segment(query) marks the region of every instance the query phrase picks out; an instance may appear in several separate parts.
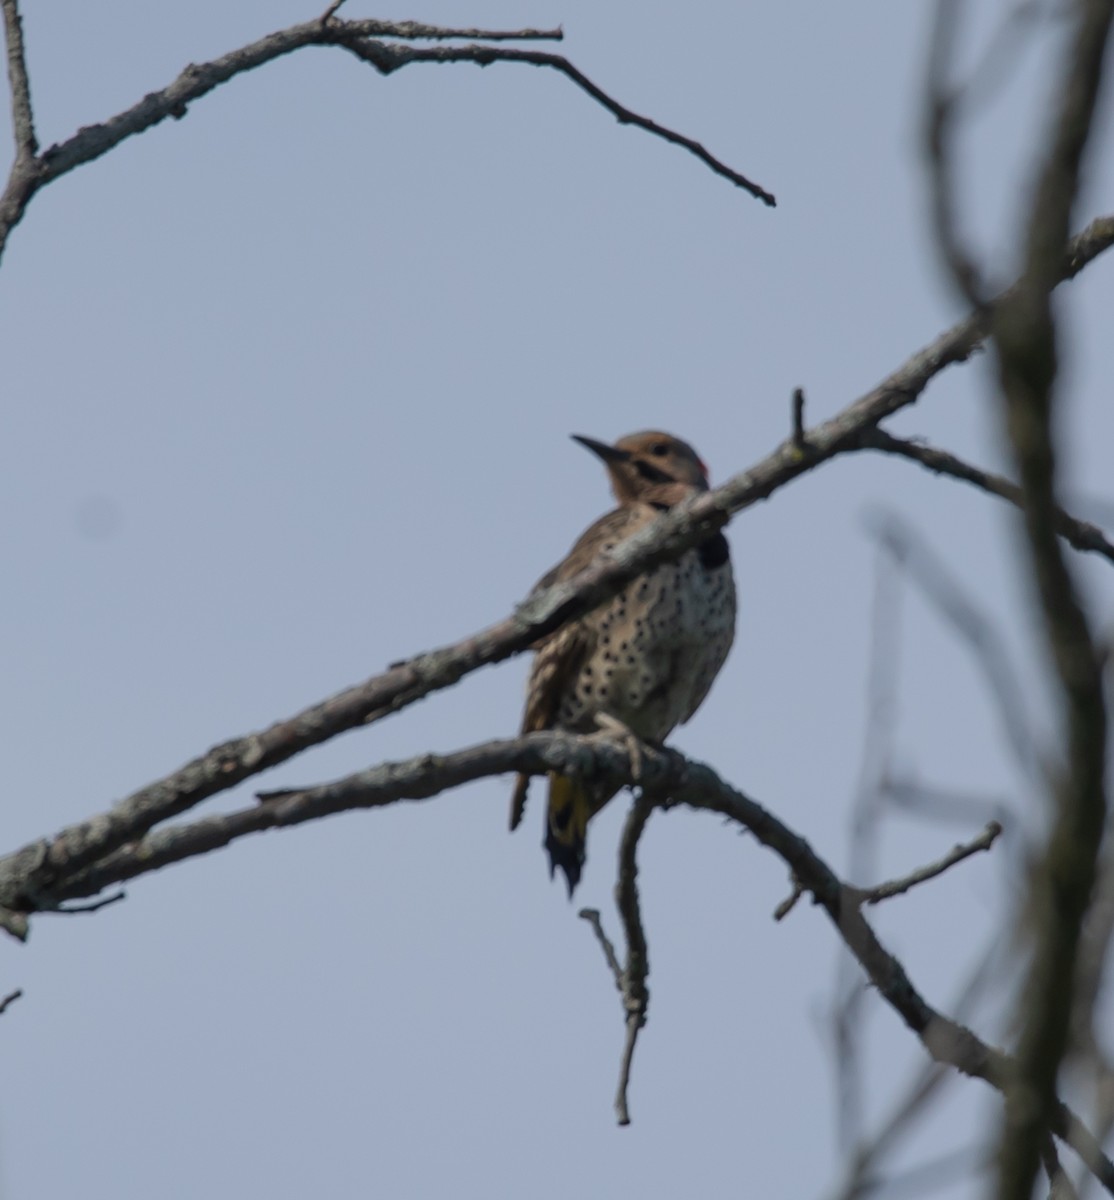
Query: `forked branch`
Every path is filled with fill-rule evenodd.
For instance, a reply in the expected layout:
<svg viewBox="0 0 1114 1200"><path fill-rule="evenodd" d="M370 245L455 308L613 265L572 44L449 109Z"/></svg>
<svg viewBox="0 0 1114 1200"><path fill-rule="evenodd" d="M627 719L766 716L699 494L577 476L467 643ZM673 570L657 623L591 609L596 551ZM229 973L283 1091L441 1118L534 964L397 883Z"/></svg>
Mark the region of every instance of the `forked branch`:
<svg viewBox="0 0 1114 1200"><path fill-rule="evenodd" d="M85 126L69 138L37 155L17 0L2 0L18 153L6 186L0 197L0 253L34 195L47 184L79 166L103 155L125 140L171 118L180 119L187 114L188 106L231 79L310 45L347 49L385 75L413 63L471 63L482 67L498 62L522 63L558 71L619 120L690 152L716 173L771 206L774 196L711 154L701 143L624 107L561 55L505 47L505 41L560 41L564 35L561 29L492 30L435 26L412 21L340 20L332 7L325 15L271 34L210 61L186 66L176 79L105 122ZM451 42L467 39L477 44L424 47L399 43L418 41Z"/></svg>

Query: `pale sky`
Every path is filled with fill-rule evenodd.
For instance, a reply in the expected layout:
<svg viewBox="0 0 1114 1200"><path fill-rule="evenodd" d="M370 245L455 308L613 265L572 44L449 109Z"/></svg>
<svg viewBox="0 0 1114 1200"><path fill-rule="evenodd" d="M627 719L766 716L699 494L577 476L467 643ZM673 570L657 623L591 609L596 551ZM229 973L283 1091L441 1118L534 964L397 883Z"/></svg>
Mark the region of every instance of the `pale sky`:
<svg viewBox="0 0 1114 1200"><path fill-rule="evenodd" d="M342 13L504 27L564 25L563 53L621 102L695 138L779 197L769 210L678 149L617 122L557 74L519 65L411 67L385 80L340 50L305 50L222 87L190 110L45 189L12 237L0 270L0 544L5 582L3 851L98 811L226 738L264 727L414 652L455 640L503 616L610 503L603 469L567 435L605 439L656 426L692 441L719 481L773 450L789 431L792 388L806 388L810 421L830 417L962 315L933 249L918 131L930 5L747 3L434 2L399 13L368 13L351 0ZM781 861L705 814L654 815L640 857L652 1000L633 1071L630 1129L616 1129L612 1105L624 1029L615 988L578 906L595 906L618 937L611 894L624 797L594 823L577 902L546 875L538 787L519 833L506 833L509 776L439 797L264 835L134 882L125 901L92 916L35 918L29 944L2 943L0 990L25 989L1 1020L0 1198L521 1197L835 1196L840 1178L831 1018L840 943L820 911L804 903L779 925L770 916L791 886ZM773 810L843 871L862 769L877 554L867 518L890 509L925 538L1006 642L1035 729L1047 731L1047 697L1008 509L911 464L862 455L826 464L729 526L741 602L736 647L703 709L672 741ZM292 0L70 5L25 2L25 36L43 145L127 107L185 67L316 13ZM903 599L893 764L904 776L1002 804L1032 829L1041 818L969 651L914 587ZM929 1000L947 1011L1024 884L1022 844L1016 837L870 916ZM318 782L379 762L515 733L528 662L522 656L211 801L209 811L245 804L255 788ZM1004 281L1057 31L1043 26L970 116L960 154L966 228ZM1085 517L1111 520L1114 261L1108 254L1062 293L1071 328L1062 425L1067 489ZM947 372L892 426L994 468L1004 465L985 357ZM892 1162L909 1167L994 1135L999 1099L983 1085L959 1080ZM925 1053L873 993L866 999L867 1134L878 1125ZM879 828L878 877L901 874L979 832L985 812L943 823L889 814ZM1114 207L1110 88L1076 227ZM1109 565L1077 560L1104 629L1114 596ZM975 4L964 68L978 61L1001 5ZM967 1018L983 1038L1007 1041L999 993ZM935 1195L978 1195L970 1176Z"/></svg>

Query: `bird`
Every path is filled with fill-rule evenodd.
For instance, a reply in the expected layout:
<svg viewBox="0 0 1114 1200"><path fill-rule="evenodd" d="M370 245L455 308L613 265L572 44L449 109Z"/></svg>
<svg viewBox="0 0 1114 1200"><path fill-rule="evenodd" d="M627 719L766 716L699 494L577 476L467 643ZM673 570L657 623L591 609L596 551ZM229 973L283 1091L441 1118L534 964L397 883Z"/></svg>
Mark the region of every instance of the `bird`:
<svg viewBox="0 0 1114 1200"><path fill-rule="evenodd" d="M552 729L583 734L610 728L659 747L675 727L688 721L703 702L733 645L736 618L736 593L728 543L719 531L671 562L657 565L635 579L604 604L539 639L528 682L522 733ZM565 558L539 580L530 595L573 576L674 505L709 488L707 468L691 445L666 432L651 430L630 434L610 444L577 434L571 437L604 462L618 506L588 527ZM619 790L611 785L549 772L544 844L552 878L558 868L564 873L571 900L585 862L587 823ZM519 774L512 795L510 829L517 828L524 815L530 776Z"/></svg>

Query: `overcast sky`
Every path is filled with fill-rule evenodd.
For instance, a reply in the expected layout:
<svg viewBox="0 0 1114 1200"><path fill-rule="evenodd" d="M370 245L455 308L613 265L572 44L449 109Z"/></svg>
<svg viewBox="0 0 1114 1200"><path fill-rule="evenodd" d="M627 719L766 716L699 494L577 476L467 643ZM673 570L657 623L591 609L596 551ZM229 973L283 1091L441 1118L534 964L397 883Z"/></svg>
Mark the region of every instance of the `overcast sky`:
<svg viewBox="0 0 1114 1200"><path fill-rule="evenodd" d="M767 209L678 149L618 123L557 74L517 65L412 67L386 80L341 51L305 50L232 83L36 197L0 268L0 559L3 563L4 851L86 816L227 738L266 726L412 652L449 642L503 616L610 501L601 465L568 439L663 427L694 443L719 481L771 451L788 433L792 388L805 387L812 421L847 405L962 314L932 248L918 128L931 5L755 3L427 2L423 9L369 14L352 0L342 13L507 27L564 25L563 53L624 104L689 134L778 196ZM510 778L486 780L442 797L269 834L135 882L126 901L93 916L36 919L29 945L2 944L0 990L25 989L1 1020L0 1196L186 1200L200 1197L829 1196L841 1178L831 1019L839 942L819 910L803 904L779 925L770 916L791 886L781 862L703 813L655 814L643 842L640 875L652 970L650 1020L637 1049L628 1130L611 1113L623 1029L615 989L577 905L598 906L617 935L611 897L622 799L593 824L578 905L547 877L538 793L518 834L506 833ZM1047 696L1010 513L992 500L905 463L861 456L825 465L731 524L741 613L735 649L705 706L672 740L775 811L838 869L846 869L863 762L878 555L870 514L895 513L932 546L1005 642L1035 731L1047 730ZM315 13L291 0L76 5L26 2L25 33L42 144L127 107L185 67ZM901 604L893 763L906 777L999 804L1034 829L1040 816L969 651L915 587ZM1046 24L1007 63L965 123L960 162L966 228L997 279L1006 280L1057 32ZM870 917L930 1001L948 1010L1024 883L1017 837ZM317 782L378 762L514 733L528 661L521 657L270 772L264 786ZM1071 328L1062 427L1067 491L1087 517L1111 519L1114 262L1101 259L1062 295ZM990 467L1004 465L985 360L950 370L894 424ZM959 1081L894 1162L913 1165L992 1136L1000 1106L984 1085ZM925 1058L915 1040L873 995L866 1000L868 1134ZM889 814L879 825L878 876L898 875L979 831L988 814L975 803L947 823ZM1110 88L1076 227L1114 207ZM974 5L961 71L979 62L1003 5ZM1108 565L1079 564L1104 628L1114 596ZM968 1018L985 1038L1008 1038L994 997ZM213 810L245 804L258 780L210 803ZM935 1194L976 1195L970 1177Z"/></svg>

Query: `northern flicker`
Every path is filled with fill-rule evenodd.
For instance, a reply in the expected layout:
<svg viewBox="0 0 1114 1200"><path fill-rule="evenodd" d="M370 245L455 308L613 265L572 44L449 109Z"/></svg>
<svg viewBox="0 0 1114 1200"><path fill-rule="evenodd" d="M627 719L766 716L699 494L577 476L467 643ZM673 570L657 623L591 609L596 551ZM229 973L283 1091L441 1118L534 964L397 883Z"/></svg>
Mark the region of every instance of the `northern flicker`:
<svg viewBox="0 0 1114 1200"><path fill-rule="evenodd" d="M728 544L718 532L673 562L659 565L634 580L603 606L565 625L538 643L529 681L522 732L553 729L587 733L616 722L647 742L660 744L677 725L688 721L703 701L726 658L734 637L736 598ZM600 518L584 532L565 559L538 581L535 592L579 573L599 554L609 550L686 497L708 489L707 469L690 445L664 432L646 431L625 436L612 446L577 434L573 438L604 460L619 507ZM587 822L613 797L615 788L550 773L545 841L552 874L558 866L566 875L570 898L583 870ZM509 827L515 829L523 817L529 777L518 775L513 795Z"/></svg>

